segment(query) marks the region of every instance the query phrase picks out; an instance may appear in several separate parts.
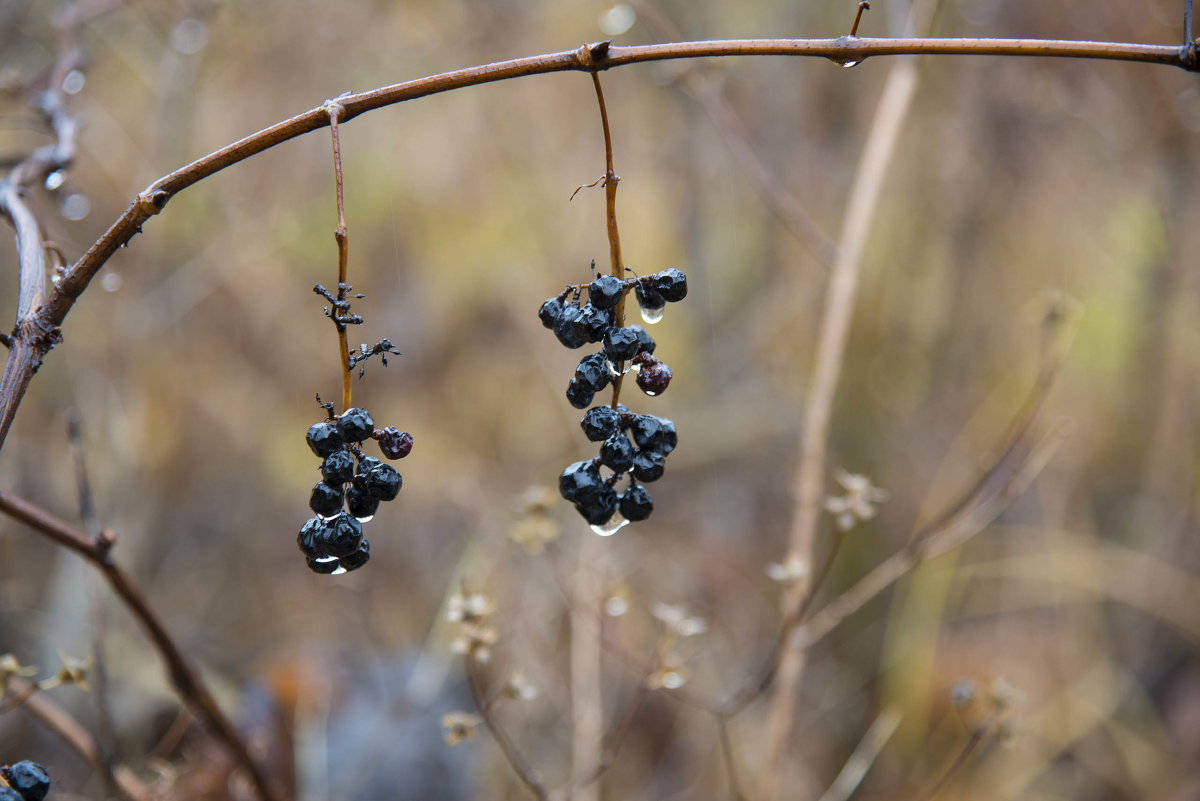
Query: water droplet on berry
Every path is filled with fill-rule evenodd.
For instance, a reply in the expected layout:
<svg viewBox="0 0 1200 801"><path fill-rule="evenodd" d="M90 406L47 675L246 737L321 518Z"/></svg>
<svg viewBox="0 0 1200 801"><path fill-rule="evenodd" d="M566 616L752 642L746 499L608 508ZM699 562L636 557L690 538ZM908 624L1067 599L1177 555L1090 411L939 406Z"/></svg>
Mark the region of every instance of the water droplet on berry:
<svg viewBox="0 0 1200 801"><path fill-rule="evenodd" d="M354 518L360 523L366 523L372 520L375 515L368 515L370 516L358 517Z"/></svg>
<svg viewBox="0 0 1200 801"><path fill-rule="evenodd" d="M645 391L645 394L652 397L657 395L658 393L651 391Z"/></svg>
<svg viewBox="0 0 1200 801"><path fill-rule="evenodd" d="M602 524L592 525L590 527L595 533L601 536L611 536L630 522L618 512L614 512L607 522Z"/></svg>
<svg viewBox="0 0 1200 801"><path fill-rule="evenodd" d="M632 366L632 364L626 364L624 371L618 371L615 366L611 361L606 359L605 364L608 371L611 377L616 378L620 377L628 373Z"/></svg>
<svg viewBox="0 0 1200 801"><path fill-rule="evenodd" d="M334 576L344 574L350 572L343 566L339 565L334 571L329 574Z"/></svg>
<svg viewBox="0 0 1200 801"><path fill-rule="evenodd" d="M640 307L641 316L644 322L648 324L656 324L662 320L665 312L665 306L655 308L650 308Z"/></svg>

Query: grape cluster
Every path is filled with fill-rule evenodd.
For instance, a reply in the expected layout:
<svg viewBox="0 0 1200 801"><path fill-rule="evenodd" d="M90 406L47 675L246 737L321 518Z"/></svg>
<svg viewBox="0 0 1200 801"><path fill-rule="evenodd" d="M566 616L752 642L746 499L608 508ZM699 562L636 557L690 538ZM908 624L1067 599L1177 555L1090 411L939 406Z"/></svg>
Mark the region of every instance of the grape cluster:
<svg viewBox="0 0 1200 801"><path fill-rule="evenodd" d="M44 801L50 789L50 778L45 768L35 762L24 760L11 765L0 767L0 801Z"/></svg>
<svg viewBox="0 0 1200 801"><path fill-rule="evenodd" d="M587 285L587 303L579 304L584 285L568 286L562 293L543 302L538 316L564 346L575 350L586 344L601 344L601 350L581 358L565 393L568 400L576 409L588 409L580 423L588 440L601 443L598 457L570 465L559 477L560 494L572 503L589 524L608 534L628 522L644 520L654 511L651 496L642 484L653 482L663 475L666 457L677 445L676 427L670 420L647 414L635 414L622 404L591 406L595 395L631 369L637 373L636 385L649 396L660 395L666 390L674 373L654 354L657 345L641 325L616 326L616 309L632 288L646 323L655 323L661 320L666 303L682 300L687 294L687 278L682 271L672 268L653 275L623 280L611 275L600 276ZM626 473L630 476L629 486L619 493L615 486ZM613 471L607 476L601 475L601 466Z"/></svg>
<svg viewBox="0 0 1200 801"><path fill-rule="evenodd" d="M364 409L348 408L339 415L313 425L307 431L307 442L312 451L323 460L320 466L322 480L313 487L309 505L315 516L307 521L300 530L297 541L310 569L319 574L336 574L354 570L366 564L370 556L369 542L363 537L362 525L373 517L381 502L395 500L402 486L402 475L389 465L364 454L360 445L368 439L376 439L383 455L393 460L408 456L413 444L412 436L391 426L376 430L371 415Z"/></svg>

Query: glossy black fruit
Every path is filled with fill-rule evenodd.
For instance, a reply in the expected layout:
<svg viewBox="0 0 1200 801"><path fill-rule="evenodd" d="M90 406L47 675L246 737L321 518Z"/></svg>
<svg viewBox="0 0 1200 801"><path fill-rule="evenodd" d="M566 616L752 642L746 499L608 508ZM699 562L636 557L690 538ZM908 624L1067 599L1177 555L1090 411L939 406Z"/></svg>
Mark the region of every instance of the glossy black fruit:
<svg viewBox="0 0 1200 801"><path fill-rule="evenodd" d="M596 343L602 341L607 331L613 326L612 311L607 309L601 309L589 303L581 309L580 318L580 323L586 330L586 338L588 343Z"/></svg>
<svg viewBox="0 0 1200 801"><path fill-rule="evenodd" d="M324 522L318 546L325 554L340 558L352 553L357 549L362 538L362 525L352 516L344 512Z"/></svg>
<svg viewBox="0 0 1200 801"><path fill-rule="evenodd" d="M13 789L17 792L23 801L43 801L49 792L50 786L50 779L46 770L40 765L28 760L24 760L14 764L7 769L5 778Z"/></svg>
<svg viewBox="0 0 1200 801"><path fill-rule="evenodd" d="M653 510L653 502L651 496L645 488L639 485L635 485L630 487L618 497L618 510L624 518L632 522L637 522L648 518Z"/></svg>
<svg viewBox="0 0 1200 801"><path fill-rule="evenodd" d="M635 294L640 308L645 311L653 313L653 312L660 311L665 307L666 302L659 292L652 284L644 283L640 283L636 285Z"/></svg>
<svg viewBox="0 0 1200 801"><path fill-rule="evenodd" d="M637 354L639 346L637 334L630 326L623 328L612 328L604 335L604 350L610 361L616 362L629 360Z"/></svg>
<svg viewBox="0 0 1200 801"><path fill-rule="evenodd" d="M566 396L571 405L575 408L580 409L584 409L590 406L593 400L595 393L589 386L573 378L566 389Z"/></svg>
<svg viewBox="0 0 1200 801"><path fill-rule="evenodd" d="M554 329L561 315L564 308L563 302L556 298L552 298L545 301L540 308L538 314L539 318L544 326L549 329Z"/></svg>
<svg viewBox="0 0 1200 801"><path fill-rule="evenodd" d="M634 446L625 434L618 431L606 439L600 448L599 455L602 464L617 473L624 473L632 467L635 453Z"/></svg>
<svg viewBox="0 0 1200 801"><path fill-rule="evenodd" d="M638 352L641 353L651 354L655 351L656 343L646 330L641 326L635 324L628 326L628 329L634 332L638 339Z"/></svg>
<svg viewBox="0 0 1200 801"><path fill-rule="evenodd" d="M575 462L568 466L560 476L559 483L560 493L564 499L578 503L584 502L596 496L605 488L597 465L594 460Z"/></svg>
<svg viewBox="0 0 1200 801"><path fill-rule="evenodd" d="M564 306L563 310L555 324L554 331L561 344L568 348L575 349L580 347L588 341L588 328L582 318L582 311L577 306Z"/></svg>
<svg viewBox="0 0 1200 801"><path fill-rule="evenodd" d="M17 791L7 787L0 787L0 801L24 801L24 799Z"/></svg>
<svg viewBox="0 0 1200 801"><path fill-rule="evenodd" d="M636 444L642 449L657 450L663 441L666 434L661 420L653 415L637 415L632 418L630 425L630 431Z"/></svg>
<svg viewBox="0 0 1200 801"><path fill-rule="evenodd" d="M642 450L635 455L631 473L639 481L650 483L657 480L663 475L665 467L665 460L662 454L655 451Z"/></svg>
<svg viewBox="0 0 1200 801"><path fill-rule="evenodd" d="M370 557L370 549L369 542L364 538L355 553L340 559L340 565L348 571L356 570L366 564Z"/></svg>
<svg viewBox="0 0 1200 801"><path fill-rule="evenodd" d="M312 490L309 506L313 512L324 517L331 517L339 514L344 498L344 493L341 484L333 485L320 481Z"/></svg>
<svg viewBox="0 0 1200 801"><path fill-rule="evenodd" d="M653 396L661 395L668 387L673 375L672 370L663 362L651 357L643 362L637 376L636 383L643 392Z"/></svg>
<svg viewBox="0 0 1200 801"><path fill-rule="evenodd" d="M616 492L611 487L603 486L597 493L583 501L576 504L576 508L590 525L601 525L607 522L616 510L618 501Z"/></svg>
<svg viewBox="0 0 1200 801"><path fill-rule="evenodd" d="M339 450L326 457L320 468L324 480L331 484L339 484L350 481L354 477L355 461L351 453L345 450Z"/></svg>
<svg viewBox="0 0 1200 801"><path fill-rule="evenodd" d="M353 407L345 410L336 418L337 429L343 440L354 443L361 442L369 438L374 430L374 423L370 414L364 409Z"/></svg>
<svg viewBox="0 0 1200 801"><path fill-rule="evenodd" d="M580 360L575 372L575 379L594 393L604 389L610 381L610 376L603 353L592 353Z"/></svg>
<svg viewBox="0 0 1200 801"><path fill-rule="evenodd" d="M308 445L317 456L324 457L342 448L344 443L335 426L327 422L322 422L312 425L308 430L306 437Z"/></svg>
<svg viewBox="0 0 1200 801"><path fill-rule="evenodd" d="M352 486L346 493L346 506L349 514L358 519L371 518L376 512L380 504L380 499L371 495L367 490Z"/></svg>
<svg viewBox="0 0 1200 801"><path fill-rule="evenodd" d="M655 275L654 280L655 287L664 300L671 302L681 301L686 297L688 289L686 275L676 268L670 268Z"/></svg>
<svg viewBox="0 0 1200 801"><path fill-rule="evenodd" d="M323 556L321 557L309 557L306 561L308 566L314 573L326 575L331 574L339 568L339 559Z"/></svg>
<svg viewBox="0 0 1200 801"><path fill-rule="evenodd" d="M619 414L609 406L598 406L587 410L581 421L581 427L589 441L603 441L617 431L619 420Z"/></svg>
<svg viewBox="0 0 1200 801"><path fill-rule="evenodd" d="M678 442L678 437L675 424L671 420L664 418L658 418L663 434L657 450L664 455L671 453L676 447Z"/></svg>
<svg viewBox="0 0 1200 801"><path fill-rule="evenodd" d="M589 302L599 308L606 309L614 307L622 297L624 284L620 279L612 275L605 275L597 278L590 283L588 290Z"/></svg>
<svg viewBox="0 0 1200 801"><path fill-rule="evenodd" d="M310 559L325 555L320 544L323 542L325 521L318 517L308 519L299 532L297 538L297 544L302 553Z"/></svg>
<svg viewBox="0 0 1200 801"><path fill-rule="evenodd" d="M373 466L363 474L362 481L364 490L373 497L383 501L390 501L395 499L402 486L402 477L395 469L388 465L380 463Z"/></svg>

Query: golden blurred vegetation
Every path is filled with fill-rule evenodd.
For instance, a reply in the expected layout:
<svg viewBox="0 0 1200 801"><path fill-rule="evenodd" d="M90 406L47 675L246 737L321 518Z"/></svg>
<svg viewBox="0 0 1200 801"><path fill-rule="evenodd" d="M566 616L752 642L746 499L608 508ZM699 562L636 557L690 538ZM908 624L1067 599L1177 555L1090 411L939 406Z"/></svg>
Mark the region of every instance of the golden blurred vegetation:
<svg viewBox="0 0 1200 801"><path fill-rule="evenodd" d="M426 98L362 115L341 128L355 310L367 318L351 342L389 338L404 354L355 381L355 402L416 437L401 496L366 527L373 561L349 577L313 576L294 547L317 465L302 436L338 391L336 339L311 286L336 282L335 214L328 132L287 142L187 189L112 259L71 314L21 408L0 460L0 485L75 521L79 510L66 420L77 413L100 523L118 535L116 552L234 717L282 771L293 754L300 799L526 798L485 733L451 750L442 744L442 713L472 708L442 608L463 585L494 600L494 675L520 671L540 694L500 710L517 743L552 787L570 777L572 643L572 588L590 581L627 608L602 626L630 654L649 659L655 645L655 603L684 604L709 630L686 640L687 687L719 698L757 671L777 633L779 588L764 572L786 552L800 421L828 273L749 181L685 79L702 74L735 111L750 147L828 235L834 236L890 61L877 57L849 70L820 59L730 58L629 66L603 74L615 142L624 255L635 270L685 269L692 291L652 332L676 377L664 397L625 402L676 421L681 441L654 493L655 516L602 542L557 498L539 528L559 536L538 554L512 540L529 526L527 500L571 462L593 455L562 392L576 362L536 320L540 302L607 261L602 191L571 192L604 172L602 139L589 77L572 73L520 79ZM1158 65L927 56L867 241L862 283L833 419L828 460L890 492L877 517L847 533L819 606L905 544L916 527L979 477L1037 373L1046 298L1070 297L1078 310L1074 340L1041 421L1072 420L1075 431L1031 488L971 544L922 566L811 649L785 766L785 798L819 798L882 711L900 717L855 798L917 799L989 721L942 795L978 799L1186 799L1200 794L1200 552L1196 545L1200 297L1200 86L1195 75ZM86 25L86 83L67 103L83 122L78 159L62 188L32 195L50 238L76 259L147 183L187 162L342 93L611 37L612 4L587 0L316 2L312 0L187 0L163 4L129 1ZM239 797L195 778L219 770L221 755L195 726L170 735L180 707L142 633L78 559L7 519L0 522L0 650L53 675L61 655L87 656L99 608L115 754L174 798ZM604 785L604 798L673 800L732 797L711 717L656 691L638 713ZM1182 1L941 0L932 34L1179 42ZM854 2L653 2L686 38L839 36L849 28ZM0 714L0 764L28 757L48 766L60 799L105 796L92 770L18 707ZM50 1L0 2L0 68L5 86L31 79L54 62ZM748 790L759 765L767 707L759 702L732 721L730 734ZM625 706L643 677L621 653L601 655L605 720ZM19 154L47 140L21 101L4 104L0 154ZM860 34L897 32L906 4L877 0ZM95 687L52 691L85 725L96 727ZM15 308L16 253L3 247L0 308ZM661 41L644 12L616 44ZM56 208L70 194L88 199L87 216L68 221ZM1004 694L1003 727L987 718L993 692ZM827 514L820 548L835 535Z"/></svg>

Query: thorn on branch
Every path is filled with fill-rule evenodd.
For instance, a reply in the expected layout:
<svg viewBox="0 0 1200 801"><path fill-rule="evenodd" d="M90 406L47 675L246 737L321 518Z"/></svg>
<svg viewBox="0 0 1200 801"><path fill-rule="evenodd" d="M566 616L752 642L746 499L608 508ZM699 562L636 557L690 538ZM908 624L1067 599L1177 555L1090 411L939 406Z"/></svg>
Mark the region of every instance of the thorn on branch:
<svg viewBox="0 0 1200 801"><path fill-rule="evenodd" d="M352 371L355 365L365 361L374 356L379 356L383 366L387 366L387 354L402 355L387 338L381 340L373 346L369 346L365 343L360 344L358 352L349 354L346 371ZM360 367L359 372L360 380L365 374L365 367Z"/></svg>
<svg viewBox="0 0 1200 801"><path fill-rule="evenodd" d="M849 37L856 37L860 22L864 12L865 11L871 9L868 0L861 0L859 3L855 18L849 33Z"/></svg>

